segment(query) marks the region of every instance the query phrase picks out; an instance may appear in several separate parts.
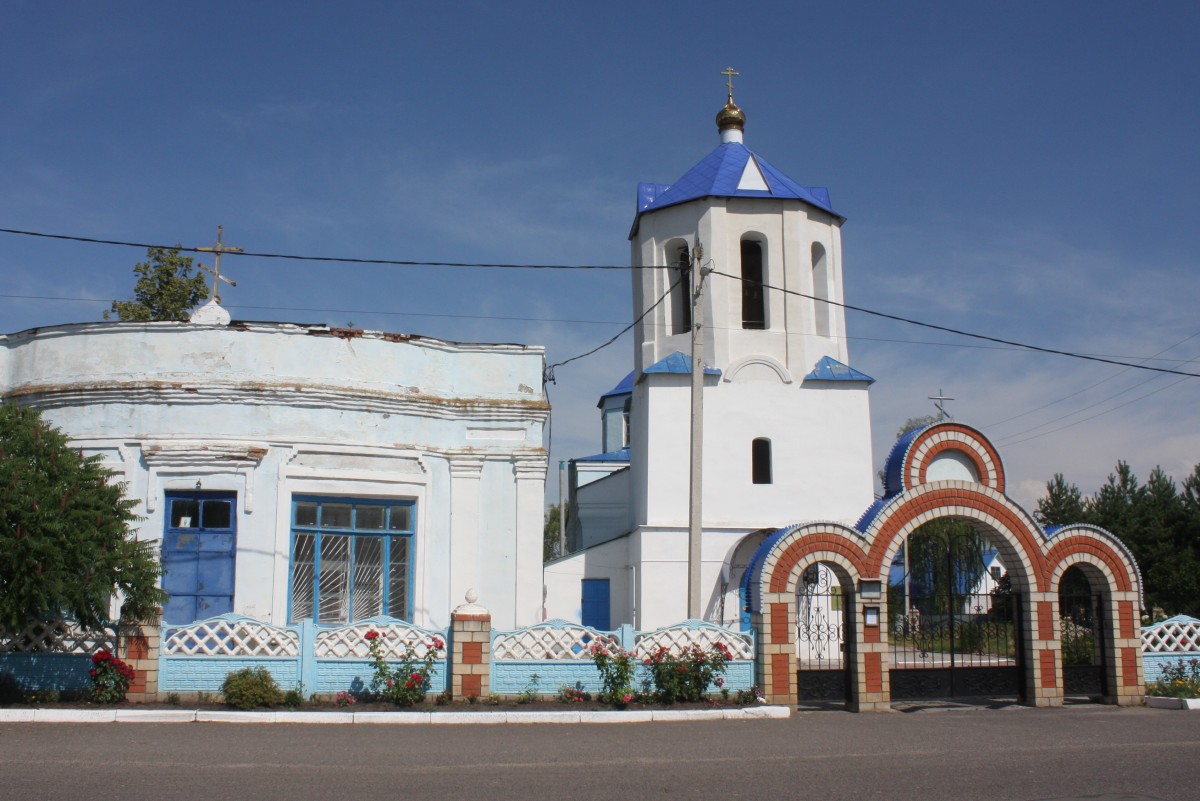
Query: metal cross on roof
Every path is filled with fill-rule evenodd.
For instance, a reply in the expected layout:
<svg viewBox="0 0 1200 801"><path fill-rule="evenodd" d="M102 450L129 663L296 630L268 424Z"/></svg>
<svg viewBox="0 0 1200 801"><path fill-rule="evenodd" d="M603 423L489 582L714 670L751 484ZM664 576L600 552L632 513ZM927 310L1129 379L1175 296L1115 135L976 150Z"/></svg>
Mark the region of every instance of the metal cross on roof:
<svg viewBox="0 0 1200 801"><path fill-rule="evenodd" d="M951 419L951 415L946 411L943 405L944 401L952 401L956 399L950 397L944 396L943 391L940 387L937 396L929 396L928 399L933 401L938 413L938 419L941 420Z"/></svg>
<svg viewBox="0 0 1200 801"><path fill-rule="evenodd" d="M214 267L210 268L198 263L199 268L213 276L213 286L210 299L220 303L220 297L218 293L219 281L223 281L232 286L237 286L235 282L220 274L220 260L223 252L244 252L243 248L223 245L222 239L223 235L223 226L218 225L218 235L216 244L211 247L198 247L197 251L214 252Z"/></svg>
<svg viewBox="0 0 1200 801"><path fill-rule="evenodd" d="M729 66L720 73L727 77L727 82L728 94L730 101L732 101L733 95L733 77L741 75L730 66Z"/></svg>

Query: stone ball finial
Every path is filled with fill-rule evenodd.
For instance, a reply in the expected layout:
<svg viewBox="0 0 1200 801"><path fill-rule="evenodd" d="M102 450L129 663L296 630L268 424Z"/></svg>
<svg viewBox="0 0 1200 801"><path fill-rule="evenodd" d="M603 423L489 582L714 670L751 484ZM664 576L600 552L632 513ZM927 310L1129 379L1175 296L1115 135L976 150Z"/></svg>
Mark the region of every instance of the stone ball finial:
<svg viewBox="0 0 1200 801"><path fill-rule="evenodd" d="M478 599L478 594L474 588L469 588L465 595L465 599L467 603L472 605L476 603Z"/></svg>

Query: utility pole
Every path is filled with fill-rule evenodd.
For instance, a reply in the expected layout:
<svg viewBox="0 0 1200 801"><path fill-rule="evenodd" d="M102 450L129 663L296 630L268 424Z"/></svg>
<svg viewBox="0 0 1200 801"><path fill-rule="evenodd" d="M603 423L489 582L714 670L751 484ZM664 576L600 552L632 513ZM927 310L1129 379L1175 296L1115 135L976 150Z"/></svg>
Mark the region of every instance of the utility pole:
<svg viewBox="0 0 1200 801"><path fill-rule="evenodd" d="M703 277L703 248L698 238L693 251L693 264L691 273L692 326L691 347L692 351L691 382L689 505L688 574L688 618L700 619L703 615L701 593L702 521L702 462L704 355L704 316L702 300Z"/></svg>

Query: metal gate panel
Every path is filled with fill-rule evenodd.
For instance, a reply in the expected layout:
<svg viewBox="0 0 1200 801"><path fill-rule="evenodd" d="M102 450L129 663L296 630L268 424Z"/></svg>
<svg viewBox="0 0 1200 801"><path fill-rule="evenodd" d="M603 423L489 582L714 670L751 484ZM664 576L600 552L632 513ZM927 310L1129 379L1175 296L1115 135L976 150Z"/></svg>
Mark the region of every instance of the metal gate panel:
<svg viewBox="0 0 1200 801"><path fill-rule="evenodd" d="M846 655L846 643L852 632L849 622L849 612L854 608L854 594L840 586L831 570L818 565L806 570L797 594L797 622L796 637L797 659L797 692L799 701L844 701L849 699L849 673Z"/></svg>

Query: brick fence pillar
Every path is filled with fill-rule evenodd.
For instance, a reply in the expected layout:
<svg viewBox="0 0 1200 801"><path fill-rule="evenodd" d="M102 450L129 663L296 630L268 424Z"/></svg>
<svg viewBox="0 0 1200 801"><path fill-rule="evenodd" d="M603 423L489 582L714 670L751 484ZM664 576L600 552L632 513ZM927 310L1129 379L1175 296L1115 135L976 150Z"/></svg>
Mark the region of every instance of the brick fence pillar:
<svg viewBox="0 0 1200 801"><path fill-rule="evenodd" d="M451 674L450 691L454 699L485 698L490 695L491 629L491 616L487 609L476 603L477 595L473 589L466 593L466 603L458 607L452 612L450 637L451 641L450 666Z"/></svg>
<svg viewBox="0 0 1200 801"><path fill-rule="evenodd" d="M121 624L118 628L118 641L117 656L132 667L135 674L131 682L126 698L129 702L141 703L157 701L158 692L158 675L161 623L161 609L152 619L143 624Z"/></svg>

